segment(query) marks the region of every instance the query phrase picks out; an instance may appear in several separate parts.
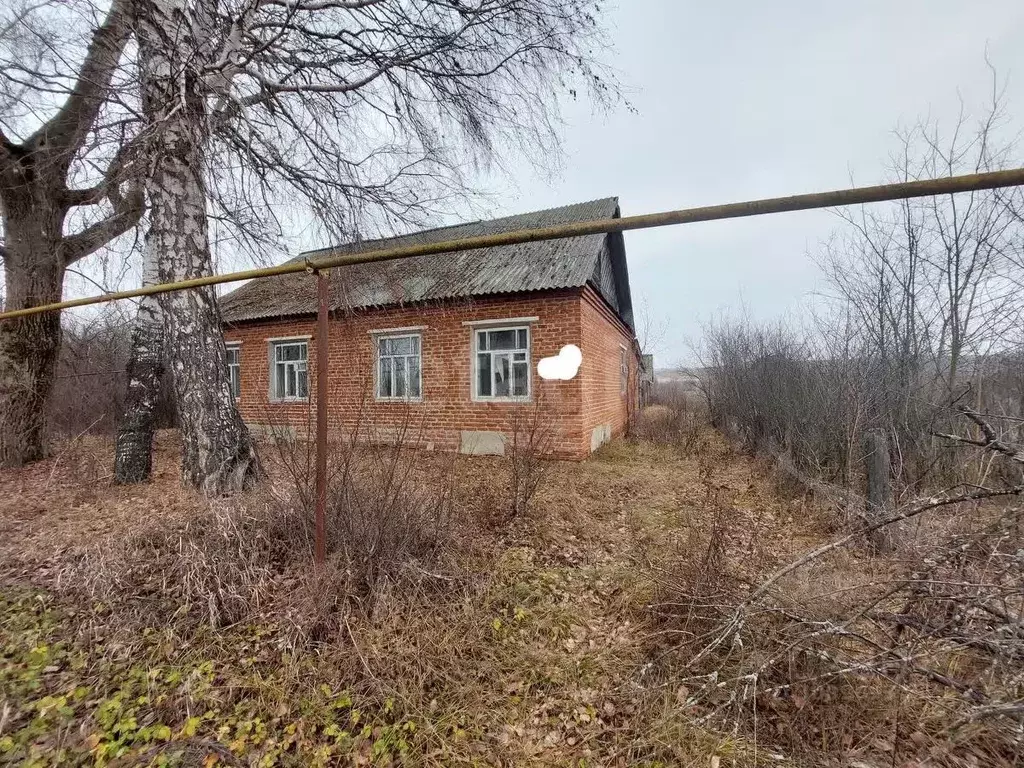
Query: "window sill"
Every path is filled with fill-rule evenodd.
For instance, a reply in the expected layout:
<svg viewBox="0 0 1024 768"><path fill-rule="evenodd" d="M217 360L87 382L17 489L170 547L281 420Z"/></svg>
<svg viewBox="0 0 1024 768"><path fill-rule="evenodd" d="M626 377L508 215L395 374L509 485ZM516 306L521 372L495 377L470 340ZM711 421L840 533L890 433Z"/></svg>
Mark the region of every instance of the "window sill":
<svg viewBox="0 0 1024 768"><path fill-rule="evenodd" d="M419 404L424 402L423 397L416 398L394 397L380 397L378 396L374 398L374 402L385 403L390 403L394 404L396 403Z"/></svg>
<svg viewBox="0 0 1024 768"><path fill-rule="evenodd" d="M531 396L521 397L478 397L476 396L472 398L472 402L477 403L521 404L529 404L533 402Z"/></svg>

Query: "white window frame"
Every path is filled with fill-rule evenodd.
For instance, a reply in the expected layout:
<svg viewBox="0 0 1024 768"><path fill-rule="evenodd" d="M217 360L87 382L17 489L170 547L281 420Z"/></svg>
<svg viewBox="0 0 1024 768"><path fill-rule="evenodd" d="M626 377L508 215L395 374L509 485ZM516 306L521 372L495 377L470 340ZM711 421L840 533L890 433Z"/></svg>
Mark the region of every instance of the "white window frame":
<svg viewBox="0 0 1024 768"><path fill-rule="evenodd" d="M496 327L514 325L518 326L535 323L539 321L539 316L531 316L527 317L499 318L461 321L463 326L473 327L482 329L486 326L491 326Z"/></svg>
<svg viewBox="0 0 1024 768"><path fill-rule="evenodd" d="M396 332L374 332L373 337L375 347L374 386L375 400L383 402L421 402L423 398L423 334L417 331L410 332L405 329L396 329ZM384 357L405 359L406 392L409 392L408 359L412 357L418 358L418 395L414 396L406 395L381 395L380 388L381 341L386 340L394 340L414 337L418 342L419 353L413 355L388 355ZM392 385L394 373L392 367Z"/></svg>
<svg viewBox="0 0 1024 768"><path fill-rule="evenodd" d="M514 402L519 403L530 402L532 397L532 380L533 376L532 361L532 325L523 323L507 325L489 324L472 327L470 350L471 356L471 396L473 401L482 402ZM479 350L479 338L481 334L485 334L504 331L518 331L525 330L527 335L526 354L527 381L526 394L518 396L479 395L478 355L482 353L491 353L491 391L494 392L495 386L494 378L496 367L494 363L494 354L505 354L521 350Z"/></svg>
<svg viewBox="0 0 1024 768"><path fill-rule="evenodd" d="M625 396L628 394L629 369L629 358L628 349L624 346L620 345L620 395Z"/></svg>
<svg viewBox="0 0 1024 768"><path fill-rule="evenodd" d="M269 371L269 397L272 402L282 403L287 402L307 402L309 398L310 381L309 372L309 335L300 337L268 339ZM286 370L290 367L304 367L306 379L306 392L305 396L298 395L298 371L296 375L296 394L291 396L287 395L279 395L276 389L277 378L276 373L278 364L284 365ZM302 345L306 350L305 359L294 361L277 361L277 348ZM287 373L285 379L287 383Z"/></svg>
<svg viewBox="0 0 1024 768"><path fill-rule="evenodd" d="M237 401L240 397L241 391L241 342L225 342L226 354L236 353L236 360L233 364L229 360L227 364L229 380L229 385L233 396Z"/></svg>

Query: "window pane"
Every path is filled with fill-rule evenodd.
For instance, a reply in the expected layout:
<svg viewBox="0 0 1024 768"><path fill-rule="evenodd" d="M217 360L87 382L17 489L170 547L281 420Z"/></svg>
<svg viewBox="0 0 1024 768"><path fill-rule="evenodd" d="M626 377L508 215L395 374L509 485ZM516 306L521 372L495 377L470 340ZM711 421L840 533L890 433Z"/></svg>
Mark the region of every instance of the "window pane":
<svg viewBox="0 0 1024 768"><path fill-rule="evenodd" d="M285 368L285 388L284 393L286 397L294 397L296 392L296 385L295 370L294 366L286 365Z"/></svg>
<svg viewBox="0 0 1024 768"><path fill-rule="evenodd" d="M488 349L487 340L487 336L486 332L477 332L476 336L477 340L478 350L480 351L484 351Z"/></svg>
<svg viewBox="0 0 1024 768"><path fill-rule="evenodd" d="M240 370L238 366L231 366L229 369L229 376L231 391L236 398L240 397Z"/></svg>
<svg viewBox="0 0 1024 768"><path fill-rule="evenodd" d="M378 347L379 355L386 356L391 354L391 339L387 338L378 338Z"/></svg>
<svg viewBox="0 0 1024 768"><path fill-rule="evenodd" d="M303 342L297 346L298 355L298 359L303 360L303 361L307 359L307 353L308 347L307 343Z"/></svg>
<svg viewBox="0 0 1024 768"><path fill-rule="evenodd" d="M285 395L285 366L282 364L275 364L275 377L274 396L277 398L283 398Z"/></svg>
<svg viewBox="0 0 1024 768"><path fill-rule="evenodd" d="M389 338L389 354L396 355L406 355L414 353L414 337Z"/></svg>
<svg viewBox="0 0 1024 768"><path fill-rule="evenodd" d="M526 349L528 345L527 344L527 329L520 329L517 331L518 339L517 346L521 349Z"/></svg>
<svg viewBox="0 0 1024 768"><path fill-rule="evenodd" d="M229 365L238 364L238 347L226 347L226 360Z"/></svg>
<svg viewBox="0 0 1024 768"><path fill-rule="evenodd" d="M495 367L494 376L494 397L509 397L511 390L511 362L508 355L495 355L494 362Z"/></svg>
<svg viewBox="0 0 1024 768"><path fill-rule="evenodd" d="M513 384L513 395L517 397L525 397L528 393L528 385L529 367L524 361L523 363L515 362L513 366L514 379Z"/></svg>
<svg viewBox="0 0 1024 768"><path fill-rule="evenodd" d="M420 354L421 337L419 335L411 337L410 341L412 342L412 354Z"/></svg>
<svg viewBox="0 0 1024 768"><path fill-rule="evenodd" d="M491 356L487 353L482 353L477 355L477 365L478 373L477 392L478 396L491 396Z"/></svg>
<svg viewBox="0 0 1024 768"><path fill-rule="evenodd" d="M406 394L406 368L405 363L406 359L403 357L393 357L394 375L394 396L403 398Z"/></svg>
<svg viewBox="0 0 1024 768"><path fill-rule="evenodd" d="M513 354L513 360L516 362L526 362L527 352L517 352Z"/></svg>
<svg viewBox="0 0 1024 768"><path fill-rule="evenodd" d="M409 386L409 393L410 397L420 397L421 393L420 388L420 361L419 357L414 356L408 358Z"/></svg>
<svg viewBox="0 0 1024 768"><path fill-rule="evenodd" d="M490 350L510 350L516 348L516 330L502 330L490 332L488 341Z"/></svg>
<svg viewBox="0 0 1024 768"><path fill-rule="evenodd" d="M305 364L302 364L297 370L297 396L301 398L306 398L308 395L308 391L307 370Z"/></svg>
<svg viewBox="0 0 1024 768"><path fill-rule="evenodd" d="M380 361L380 368L378 382L378 395L381 397L390 397L392 394L392 388L391 359L383 357Z"/></svg>

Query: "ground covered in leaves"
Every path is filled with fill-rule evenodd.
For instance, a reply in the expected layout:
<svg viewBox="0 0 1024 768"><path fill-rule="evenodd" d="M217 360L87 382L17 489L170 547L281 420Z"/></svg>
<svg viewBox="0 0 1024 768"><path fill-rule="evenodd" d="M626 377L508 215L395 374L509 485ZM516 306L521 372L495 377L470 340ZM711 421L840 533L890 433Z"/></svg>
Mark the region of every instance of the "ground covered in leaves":
<svg viewBox="0 0 1024 768"><path fill-rule="evenodd" d="M691 579L726 580L742 593L763 574L831 535L829 518L815 513L803 496L785 493L753 460L733 453L716 434L706 434L693 452L636 440L613 443L584 463L552 465L527 515L504 521L498 481L507 468L497 459L459 458L456 468L457 535L440 564L413 564L418 576L378 588L371 605L337 606L313 633L299 607L330 592L308 566L269 575L275 586L258 592L255 607L236 622L217 622L215 608L181 598L176 584L147 582L144 562L138 584L113 593L80 588L97 547L122 557L119 541L144 539L153 526L185 525L210 503L178 487L174 434L160 434L154 482L139 488L112 487L107 469L111 446L101 439L81 441L49 460L0 477L0 765L551 765L555 766L798 765L807 761L779 747L769 709L751 723L709 721L664 661L676 629L650 616L667 583L685 572ZM821 761L851 765L872 750L883 757L892 746L822 731L818 735Z"/></svg>

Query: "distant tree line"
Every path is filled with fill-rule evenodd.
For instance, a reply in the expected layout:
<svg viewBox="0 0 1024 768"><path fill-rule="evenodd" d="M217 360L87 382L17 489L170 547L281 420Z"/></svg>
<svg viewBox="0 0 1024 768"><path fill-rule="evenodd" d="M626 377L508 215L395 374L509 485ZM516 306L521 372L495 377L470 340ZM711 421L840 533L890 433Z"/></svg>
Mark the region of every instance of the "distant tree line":
<svg viewBox="0 0 1024 768"><path fill-rule="evenodd" d="M839 213L848 225L820 250L818 257L829 289L812 317L801 322L756 323L744 317L719 319L706 325L702 349L702 385L714 422L754 450L782 456L800 472L848 487L861 483L865 432L878 431L887 436L897 493L906 493L955 481L977 481L989 471L988 457L936 436L962 427L961 409L982 413L1014 442L1019 437L1024 415L1024 201L1020 188L911 200ZM996 170L1021 164L1015 142L999 140L1007 127L998 97L976 125L963 114L946 133L936 123L923 123L901 133L891 169L896 181Z"/></svg>

